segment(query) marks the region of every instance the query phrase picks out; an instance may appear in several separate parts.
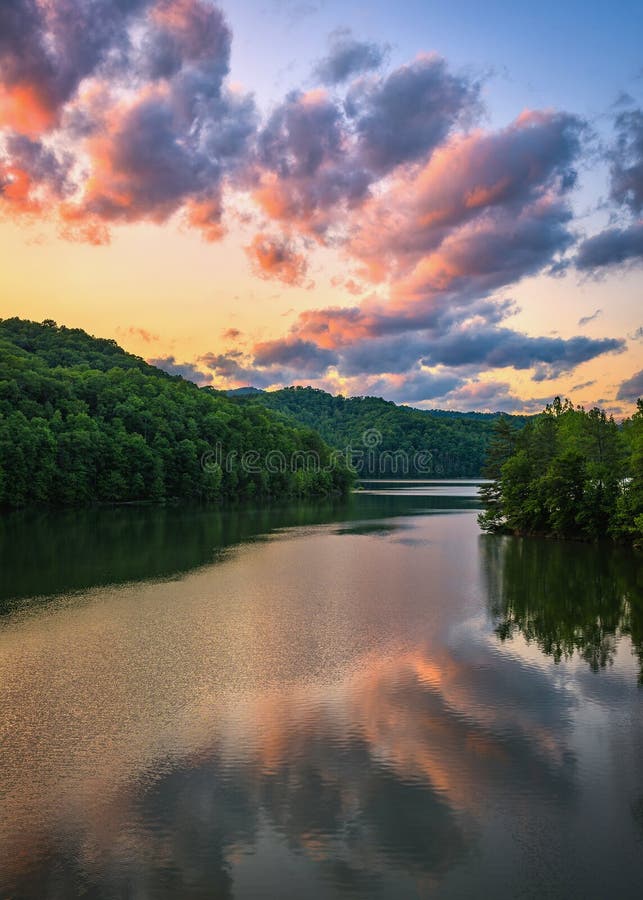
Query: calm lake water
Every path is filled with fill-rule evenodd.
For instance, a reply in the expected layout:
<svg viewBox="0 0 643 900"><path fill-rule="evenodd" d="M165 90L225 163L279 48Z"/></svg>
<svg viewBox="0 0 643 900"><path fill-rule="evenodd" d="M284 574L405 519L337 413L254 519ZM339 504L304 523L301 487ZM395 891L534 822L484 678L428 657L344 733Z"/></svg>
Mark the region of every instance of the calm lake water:
<svg viewBox="0 0 643 900"><path fill-rule="evenodd" d="M476 525L476 485L470 482L382 483L342 504L255 511L140 509L7 516L0 520L0 898L394 898L640 898L643 894L643 558L620 549L483 536Z"/></svg>

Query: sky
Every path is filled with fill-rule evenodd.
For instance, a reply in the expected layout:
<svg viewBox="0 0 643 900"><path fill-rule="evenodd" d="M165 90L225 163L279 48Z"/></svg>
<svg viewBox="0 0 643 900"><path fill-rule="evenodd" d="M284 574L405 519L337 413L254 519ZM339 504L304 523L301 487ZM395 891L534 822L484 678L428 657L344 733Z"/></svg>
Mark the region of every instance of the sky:
<svg viewBox="0 0 643 900"><path fill-rule="evenodd" d="M420 407L534 412L558 394L620 416L630 414L643 391L643 22L637 2L527 2L269 0L5 0L0 5L0 317L46 318L108 338L170 372L213 387L311 385L346 395L370 394Z"/></svg>

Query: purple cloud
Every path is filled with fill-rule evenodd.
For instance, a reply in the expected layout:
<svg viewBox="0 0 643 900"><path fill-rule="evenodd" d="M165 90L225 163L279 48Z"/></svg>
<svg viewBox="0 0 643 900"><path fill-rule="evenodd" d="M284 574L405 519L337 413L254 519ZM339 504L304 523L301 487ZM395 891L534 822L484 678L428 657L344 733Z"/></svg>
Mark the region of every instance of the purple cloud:
<svg viewBox="0 0 643 900"><path fill-rule="evenodd" d="M322 84L331 85L337 85L358 74L378 69L383 63L386 53L386 49L378 44L355 39L349 30L341 29L332 33L329 39L330 49L328 55L318 62L313 74Z"/></svg>
<svg viewBox="0 0 643 900"><path fill-rule="evenodd" d="M616 398L618 400L634 401L643 396L643 368L629 378L622 382L617 393Z"/></svg>
<svg viewBox="0 0 643 900"><path fill-rule="evenodd" d="M637 222L625 228L610 228L586 240L580 246L575 260L578 270L592 272L610 266L617 266L629 262L639 262L643 260L643 222Z"/></svg>
<svg viewBox="0 0 643 900"><path fill-rule="evenodd" d="M598 308L592 314L579 318L578 323L579 327L583 327L595 320L602 315L602 309Z"/></svg>
<svg viewBox="0 0 643 900"><path fill-rule="evenodd" d="M409 64L396 69L389 76L374 82L358 82L349 92L346 102L347 114L352 121L358 137L360 155L367 167L376 172L387 173L397 166L424 157L444 140L455 125L466 115L471 116L478 108L479 86L468 79L451 74L444 59L435 55L421 57Z"/></svg>
<svg viewBox="0 0 643 900"><path fill-rule="evenodd" d="M615 203L628 206L633 214L638 215L643 211L643 110L636 109L620 113L616 119L617 140L611 155L612 159L611 176L611 196Z"/></svg>
<svg viewBox="0 0 643 900"><path fill-rule="evenodd" d="M173 355L147 359L147 362L151 365L161 369L171 375L175 376L179 376L200 386L210 384L213 380L213 376L208 373L204 373L198 370L194 364L186 362L178 363Z"/></svg>
<svg viewBox="0 0 643 900"><path fill-rule="evenodd" d="M338 357L334 351L323 349L312 342L295 339L286 339L258 343L254 348L254 366L263 367L284 366L299 374L314 376L323 373L330 366L336 364Z"/></svg>
<svg viewBox="0 0 643 900"><path fill-rule="evenodd" d="M222 183L247 162L248 144L256 129L256 111L251 97L227 90L224 81L229 69L231 34L220 10L207 0L63 0L46 4L28 0L13 0L0 6L0 79L6 135L0 173L3 203L11 213L33 212L35 200L47 188L47 202L40 209L58 212L67 236L97 234L84 226L100 223L150 221L162 223L179 210L211 241L222 236ZM51 149L34 150L37 140L44 135L55 134L55 145L72 147L75 158L55 159ZM66 180L74 162L83 161L76 169L77 183L71 186ZM55 162L60 172L52 176Z"/></svg>

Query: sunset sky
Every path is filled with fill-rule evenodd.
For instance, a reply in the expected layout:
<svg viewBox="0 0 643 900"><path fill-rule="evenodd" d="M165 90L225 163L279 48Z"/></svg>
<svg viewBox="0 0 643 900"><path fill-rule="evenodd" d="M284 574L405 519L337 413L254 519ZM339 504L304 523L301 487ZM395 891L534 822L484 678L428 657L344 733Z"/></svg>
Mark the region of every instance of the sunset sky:
<svg viewBox="0 0 643 900"><path fill-rule="evenodd" d="M269 0L0 0L0 317L48 318L109 338L167 370L215 387L314 385L338 394L371 394L421 407L535 412L556 394L627 415L643 391L643 16L637 2L486 2Z"/></svg>

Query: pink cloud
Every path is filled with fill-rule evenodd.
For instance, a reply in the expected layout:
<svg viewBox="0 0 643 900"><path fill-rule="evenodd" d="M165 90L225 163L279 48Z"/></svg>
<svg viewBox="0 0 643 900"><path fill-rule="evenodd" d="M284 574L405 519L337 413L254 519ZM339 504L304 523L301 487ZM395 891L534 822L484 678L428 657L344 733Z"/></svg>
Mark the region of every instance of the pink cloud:
<svg viewBox="0 0 643 900"><path fill-rule="evenodd" d="M270 236L264 232L256 235L250 245L245 248L253 269L259 277L267 279L276 279L291 286L304 284L307 272L307 264L306 257L295 250L292 244L287 238Z"/></svg>

